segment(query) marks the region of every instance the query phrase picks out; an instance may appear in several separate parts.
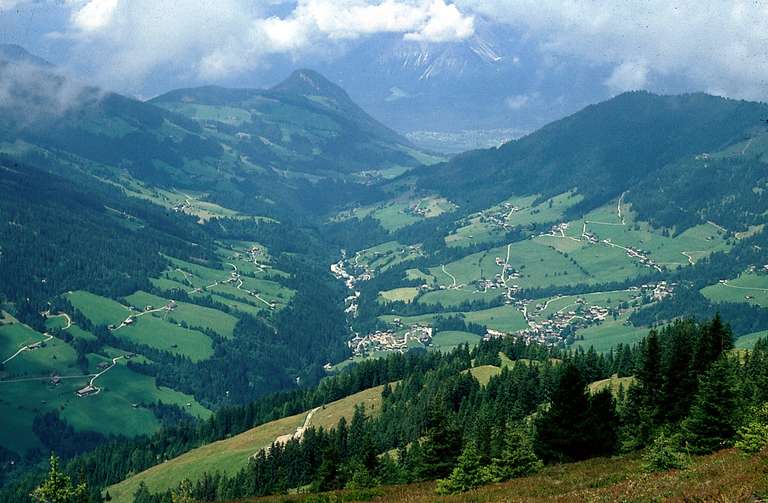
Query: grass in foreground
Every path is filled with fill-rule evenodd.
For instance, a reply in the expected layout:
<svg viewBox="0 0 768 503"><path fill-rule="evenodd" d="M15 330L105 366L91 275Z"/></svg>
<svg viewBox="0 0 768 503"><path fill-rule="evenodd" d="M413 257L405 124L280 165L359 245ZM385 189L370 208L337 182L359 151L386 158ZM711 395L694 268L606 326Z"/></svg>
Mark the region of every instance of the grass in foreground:
<svg viewBox="0 0 768 503"><path fill-rule="evenodd" d="M362 499L347 491L336 492L325 499L316 498L308 501L361 501L425 503L430 502L520 502L531 503L556 501L571 502L741 502L763 501L768 493L768 456L747 457L733 449L695 458L690 468L654 474L642 474L640 458L636 455L611 458L599 458L581 462L550 466L535 475L499 484L488 485L467 493L450 496L436 496L434 482L384 487L376 490L376 496ZM284 495L248 500L261 503L307 502L307 495Z"/></svg>

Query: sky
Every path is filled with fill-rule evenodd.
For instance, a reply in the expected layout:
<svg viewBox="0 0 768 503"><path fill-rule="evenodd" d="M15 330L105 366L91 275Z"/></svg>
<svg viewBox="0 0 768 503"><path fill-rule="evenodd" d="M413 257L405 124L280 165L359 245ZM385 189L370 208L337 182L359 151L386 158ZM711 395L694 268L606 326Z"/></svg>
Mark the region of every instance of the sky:
<svg viewBox="0 0 768 503"><path fill-rule="evenodd" d="M684 82L686 89L739 98L768 101L768 2L659 0L290 0L0 0L0 42L17 44L108 89L143 95L157 72L172 70L179 83L193 84L235 82L266 67L275 56L299 59L340 57L354 45L381 34L396 35L406 41L440 45L456 43L473 36L481 20L513 27L520 37L532 42L539 59L566 58L609 67L611 73L598 84L615 93L626 90L663 88L669 81ZM511 97L509 107L524 107L524 97Z"/></svg>

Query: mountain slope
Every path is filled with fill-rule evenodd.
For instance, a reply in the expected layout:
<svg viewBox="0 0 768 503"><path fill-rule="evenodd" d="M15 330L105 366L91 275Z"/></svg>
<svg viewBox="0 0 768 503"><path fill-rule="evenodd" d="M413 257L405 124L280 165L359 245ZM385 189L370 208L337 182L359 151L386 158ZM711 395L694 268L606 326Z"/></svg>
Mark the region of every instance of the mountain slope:
<svg viewBox="0 0 768 503"><path fill-rule="evenodd" d="M549 125L521 139L510 142L498 148L471 152L458 156L447 163L423 170L418 175L418 186L426 190L435 190L452 199L474 207L493 204L513 195L537 194L548 197L574 189L584 196L584 201L573 212L593 208L620 194L670 163L705 152L718 150L747 139L768 113L768 105L731 100L700 94L677 96L658 96L643 92L626 93L606 102L590 106L573 115Z"/></svg>
<svg viewBox="0 0 768 503"><path fill-rule="evenodd" d="M329 175L348 174L366 170L380 170L395 167L414 167L420 165L419 156L407 140L373 119L352 101L345 91L315 72L307 70L298 70L283 82L268 90L236 89L209 87L173 91L153 99L151 103L198 120L208 129L235 138L233 147L252 157L263 165L283 170L299 171L315 175Z"/></svg>
<svg viewBox="0 0 768 503"><path fill-rule="evenodd" d="M227 439L205 445L133 476L107 489L116 503L130 503L139 484L144 483L153 492L167 491L177 486L184 479L198 481L205 473L217 472L233 475L246 466L252 456L263 450L267 450L280 437L286 439L297 432L299 428L332 428L337 426L339 420L351 421L356 406L363 407L367 414L376 414L381 404L381 393L384 386L378 386L351 395L314 409L266 423Z"/></svg>
<svg viewBox="0 0 768 503"><path fill-rule="evenodd" d="M411 147L408 141L377 122L349 100L344 91L311 71L298 72L282 85L271 91L202 88L171 92L148 103L83 85L22 54L0 59L0 152L67 177L82 175L94 176L122 186L129 193L146 195L157 188L178 194L192 192L200 199L252 213L284 217L291 214L324 212L339 203L339 193L350 199L376 197L373 191L353 182L369 182L372 177L397 175L432 159ZM318 89L310 88L304 79L309 79Z"/></svg>

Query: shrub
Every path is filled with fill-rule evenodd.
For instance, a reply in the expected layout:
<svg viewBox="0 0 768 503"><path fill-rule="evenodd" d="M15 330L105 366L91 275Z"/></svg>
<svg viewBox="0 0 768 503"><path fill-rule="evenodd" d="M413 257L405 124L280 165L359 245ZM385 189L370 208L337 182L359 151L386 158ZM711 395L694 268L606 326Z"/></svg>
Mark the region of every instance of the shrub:
<svg viewBox="0 0 768 503"><path fill-rule="evenodd" d="M678 443L670 436L666 432L662 431L656 437L651 445L646 451L643 457L643 469L647 472L658 472L684 468L687 464L684 456L678 449Z"/></svg>
<svg viewBox="0 0 768 503"><path fill-rule="evenodd" d="M768 403L765 403L760 406L754 407L750 412L749 419L746 424L741 427L737 430L737 439L735 443L735 447L744 452L750 454L754 454L760 451L768 445Z"/></svg>

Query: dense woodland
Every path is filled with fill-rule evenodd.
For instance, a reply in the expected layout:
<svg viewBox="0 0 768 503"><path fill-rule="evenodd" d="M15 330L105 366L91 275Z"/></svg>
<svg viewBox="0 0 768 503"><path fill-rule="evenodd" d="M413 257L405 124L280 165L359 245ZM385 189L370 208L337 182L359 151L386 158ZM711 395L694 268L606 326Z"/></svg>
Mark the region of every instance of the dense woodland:
<svg viewBox="0 0 768 503"><path fill-rule="evenodd" d="M482 483L527 474L546 463L578 460L647 448L650 465L659 453L682 459L682 452L705 453L730 445L756 428L750 408L765 403L768 371L768 346L762 342L742 361L726 352L731 346L731 331L718 317L707 323L679 322L649 336L625 358L581 353L562 355L562 361L553 364L544 350L530 363L520 363L493 378L483 387L466 370L474 356L479 361L492 361L500 348L516 357L533 355L530 348L516 355L514 343L493 341L473 353L465 349L455 351L433 371L406 376L397 385L384 387L382 413L370 418L359 408L349 424L343 421L331 431L311 431L301 440L271 447L234 478L211 474L191 486L194 499L213 501L282 492L290 488L308 486L315 490L370 487L380 483L403 483L441 478L438 489L447 492L462 491ZM636 382L613 397L610 390L588 393L586 383L615 372L635 374ZM171 493L155 496L140 487L135 501L170 501ZM381 457L382 452L397 453Z"/></svg>
<svg viewBox="0 0 768 503"><path fill-rule="evenodd" d="M99 499L98 489L194 446L233 434L274 418L304 410L372 386L385 384L380 413L369 417L359 407L349 423L342 419L332 430L310 429L301 440L275 445L252 460L249 466L233 477L212 473L188 487L196 500L214 501L283 492L295 486L323 490L345 487L359 488L440 478L439 488L447 492L461 491L483 483L531 473L543 464L578 460L646 449L649 466L664 462L684 463L683 453L706 453L737 443L749 449L768 440L763 434L756 441L753 433L767 427L756 408L768 401L768 343L762 341L740 358L731 353L732 331L718 316L707 322L679 321L649 335L636 347L621 346L605 355L592 351L562 352L503 339L486 341L473 350L463 347L448 354L416 353L367 362L322 383L318 388L270 397L244 407L224 408L208 422L180 424L147 439L110 443L70 461L66 471L83 474L91 490L91 498ZM473 365L500 364L500 352L515 361L483 386L467 371ZM612 394L609 388L590 393L586 384L613 375L634 376L632 383ZM2 501L19 501L43 476L34 474L2 492ZM154 495L142 486L136 495L136 501L171 501L171 492Z"/></svg>
<svg viewBox="0 0 768 503"><path fill-rule="evenodd" d="M173 255L182 258L208 258L206 246L192 246L192 241L203 245L211 241L195 224L193 219L170 214L165 210L125 196L119 191L101 183L81 181L77 184L27 166L21 166L5 158L0 158L0 252L0 299L18 303L17 314L34 326L40 326L36 315L50 298L67 290L86 289L102 295L118 297L148 286L147 277L161 273L166 264L161 254Z"/></svg>

